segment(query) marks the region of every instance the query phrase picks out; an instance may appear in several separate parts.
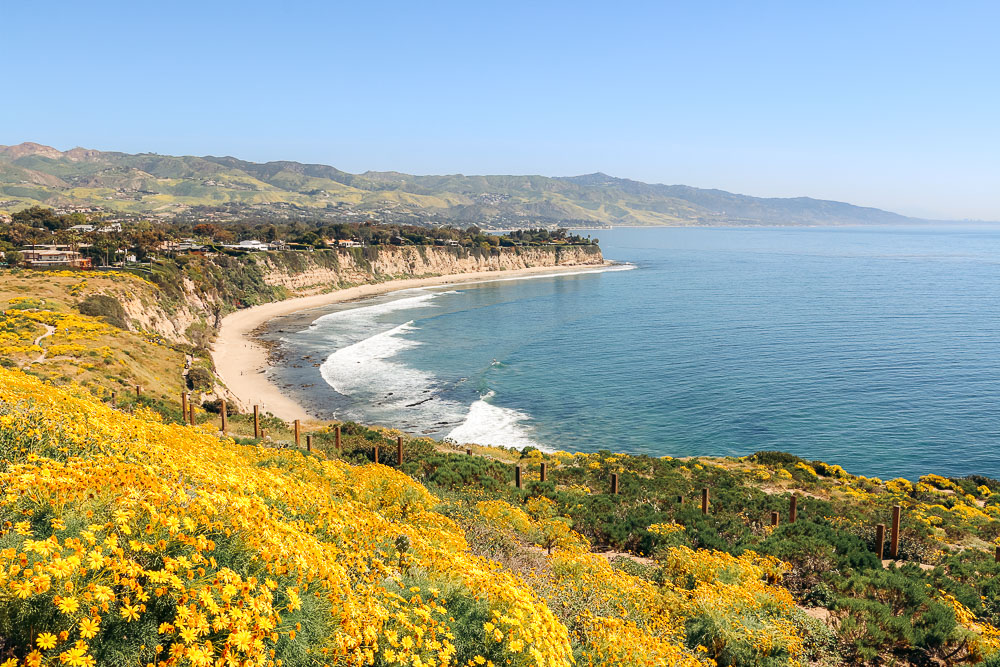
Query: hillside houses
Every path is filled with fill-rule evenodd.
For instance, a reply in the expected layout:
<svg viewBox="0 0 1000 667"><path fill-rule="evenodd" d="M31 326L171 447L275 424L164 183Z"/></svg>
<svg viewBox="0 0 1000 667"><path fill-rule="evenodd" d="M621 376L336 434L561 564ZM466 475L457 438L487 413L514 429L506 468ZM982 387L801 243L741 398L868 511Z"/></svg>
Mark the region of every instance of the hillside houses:
<svg viewBox="0 0 1000 667"><path fill-rule="evenodd" d="M23 265L29 268L41 269L54 268L76 268L81 269L92 268L92 260L88 257L83 257L81 253L66 246L34 246L21 252Z"/></svg>

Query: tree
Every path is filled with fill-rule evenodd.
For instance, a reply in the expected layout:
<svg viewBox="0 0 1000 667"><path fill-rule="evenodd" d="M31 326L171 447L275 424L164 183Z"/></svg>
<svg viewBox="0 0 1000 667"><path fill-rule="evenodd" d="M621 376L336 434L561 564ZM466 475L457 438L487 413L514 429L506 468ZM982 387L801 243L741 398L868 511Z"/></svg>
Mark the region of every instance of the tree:
<svg viewBox="0 0 1000 667"><path fill-rule="evenodd" d="M62 216L56 215L52 209L40 206L33 206L11 214L13 222L20 222L33 227L44 227L51 231L69 228L73 224L68 216Z"/></svg>
<svg viewBox="0 0 1000 667"><path fill-rule="evenodd" d="M194 226L192 230L194 234L198 236L214 238L219 229L214 225L206 223L202 223Z"/></svg>

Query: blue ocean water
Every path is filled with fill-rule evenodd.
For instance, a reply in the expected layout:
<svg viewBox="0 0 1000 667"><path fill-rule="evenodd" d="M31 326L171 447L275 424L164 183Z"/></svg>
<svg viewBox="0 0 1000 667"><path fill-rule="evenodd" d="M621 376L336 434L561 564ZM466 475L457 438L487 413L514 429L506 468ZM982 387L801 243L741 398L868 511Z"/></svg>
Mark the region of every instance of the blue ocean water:
<svg viewBox="0 0 1000 667"><path fill-rule="evenodd" d="M275 376L318 414L394 426L460 441L581 451L610 450L653 455L743 455L768 448L838 463L857 474L916 477L924 473L1000 475L1000 227L896 228L624 229L594 231L607 258L630 264L615 270L407 291L300 315L297 326L280 325L286 363Z"/></svg>

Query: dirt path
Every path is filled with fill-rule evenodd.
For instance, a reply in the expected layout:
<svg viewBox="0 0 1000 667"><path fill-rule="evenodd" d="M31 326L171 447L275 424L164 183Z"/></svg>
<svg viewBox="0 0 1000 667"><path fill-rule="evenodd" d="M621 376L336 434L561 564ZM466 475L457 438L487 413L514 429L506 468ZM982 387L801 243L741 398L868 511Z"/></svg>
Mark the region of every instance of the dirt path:
<svg viewBox="0 0 1000 667"><path fill-rule="evenodd" d="M34 340L33 345L40 346L41 341L46 338L51 336L55 333L56 329L54 326L43 324L42 325L46 330L46 332L39 336ZM46 359L47 353L43 348L41 354L35 359L29 363L29 365L39 363Z"/></svg>

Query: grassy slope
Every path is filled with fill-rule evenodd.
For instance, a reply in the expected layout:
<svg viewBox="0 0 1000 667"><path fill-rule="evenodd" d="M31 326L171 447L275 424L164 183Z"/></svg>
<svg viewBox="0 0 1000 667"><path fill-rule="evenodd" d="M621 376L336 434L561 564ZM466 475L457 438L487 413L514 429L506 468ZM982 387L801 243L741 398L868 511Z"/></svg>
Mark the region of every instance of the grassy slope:
<svg viewBox="0 0 1000 667"><path fill-rule="evenodd" d="M122 394L133 392L135 385L140 385L148 398L175 400L184 387L182 373L186 354L162 342L158 336L140 331L125 331L98 318L81 315L77 305L91 294L119 295L123 292L155 292L155 287L128 274L84 274L75 272L3 271L0 275L0 331L7 333L2 342L4 365L19 367L35 375L60 384L74 382L90 387L99 394L116 391ZM45 324L55 327L54 334L33 343L46 331Z"/></svg>

